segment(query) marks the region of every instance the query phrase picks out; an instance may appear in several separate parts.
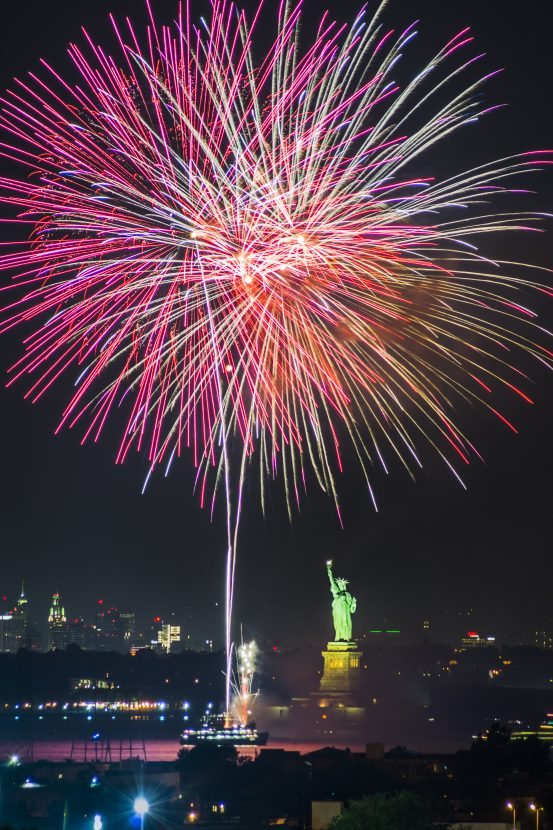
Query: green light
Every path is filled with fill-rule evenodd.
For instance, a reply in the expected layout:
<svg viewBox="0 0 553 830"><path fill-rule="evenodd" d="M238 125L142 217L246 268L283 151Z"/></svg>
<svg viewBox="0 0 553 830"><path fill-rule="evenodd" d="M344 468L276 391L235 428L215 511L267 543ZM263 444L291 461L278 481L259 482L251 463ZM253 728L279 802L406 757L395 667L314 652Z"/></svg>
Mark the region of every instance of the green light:
<svg viewBox="0 0 553 830"><path fill-rule="evenodd" d="M400 630L386 630L385 634L386 633L393 634L399 634L400 632Z"/></svg>
<svg viewBox="0 0 553 830"><path fill-rule="evenodd" d="M383 633L382 630L377 629L373 629L368 633Z"/></svg>

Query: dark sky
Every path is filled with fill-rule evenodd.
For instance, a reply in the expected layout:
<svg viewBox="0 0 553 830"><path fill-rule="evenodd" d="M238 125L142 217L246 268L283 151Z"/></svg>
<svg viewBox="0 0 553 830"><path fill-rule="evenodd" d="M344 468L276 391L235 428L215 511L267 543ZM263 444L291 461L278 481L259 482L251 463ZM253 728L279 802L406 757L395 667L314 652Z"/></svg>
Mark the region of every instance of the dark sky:
<svg viewBox="0 0 553 830"><path fill-rule="evenodd" d="M294 633L321 641L331 634L324 560L332 555L338 572L348 577L360 604L358 631L386 623L414 629L428 616L436 630L452 635L471 625L502 636L526 632L552 618L551 499L553 376L534 366L536 407L520 406L513 400L509 408L520 429L518 437L470 410L461 413L464 425L486 455L486 465L474 464L466 475L467 493L429 453L416 486L398 470L388 479L378 473L374 481L381 511L373 512L359 477L349 469L342 478L345 530L341 530L329 502L314 489L291 527L285 517L279 484L273 489L268 517L263 521L255 488L248 496L240 538L236 615L254 635L279 640ZM115 440L80 448L78 434L52 435L68 387L62 384L36 407L23 400L23 387L1 390L0 456L2 460L0 531L1 550L0 591L13 597L23 577L37 617L44 617L49 594L60 589L70 612L90 617L97 597L148 614L173 612L184 622L189 617L194 635L220 635L225 542L222 514L213 523L192 494L193 470L184 458L168 479L157 476L144 496L140 495L146 464L136 456L124 467L114 466ZM502 0L391 0L386 19L395 27L419 17L421 35L407 59L413 68L463 26L471 24L489 68L505 67L505 72L486 87L489 102L509 102L509 106L477 125L469 138L443 146L420 164L423 176L428 167L453 173L478 158L489 158L524 150L553 146L550 94L553 77L553 53L543 0L507 4ZM62 0L9 2L9 16L2 21L0 88L6 88L12 76L35 68L41 56L63 69L67 41L78 39L82 23L100 40L107 34L106 15L141 17L141 0ZM514 257L551 265L552 221L547 235L517 238L507 245ZM534 206L544 210L553 207L551 177L543 175ZM1 341L0 367L3 372L18 353L17 334ZM359 7L357 3L331 0L323 5L344 19ZM160 17L169 17L173 3L153 0ZM321 5L307 2L307 20L317 18ZM543 307L544 316L551 321L551 307ZM495 255L503 241L490 243Z"/></svg>

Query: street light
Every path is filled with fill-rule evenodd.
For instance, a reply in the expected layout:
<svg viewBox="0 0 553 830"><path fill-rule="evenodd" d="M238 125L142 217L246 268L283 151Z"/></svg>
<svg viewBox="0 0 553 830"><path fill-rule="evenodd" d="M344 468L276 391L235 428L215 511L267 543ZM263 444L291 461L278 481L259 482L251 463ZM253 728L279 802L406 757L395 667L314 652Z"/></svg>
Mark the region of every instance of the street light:
<svg viewBox="0 0 553 830"><path fill-rule="evenodd" d="M94 816L93 823L93 830L103 830L103 824L101 815L97 814Z"/></svg>
<svg viewBox="0 0 553 830"><path fill-rule="evenodd" d="M539 821L540 813L545 809L542 807L538 807L535 803L531 803L528 808L534 812L535 812L536 818L536 830L539 830Z"/></svg>
<svg viewBox="0 0 553 830"><path fill-rule="evenodd" d="M511 811L512 811L512 824L513 830L516 830L516 809L513 803L509 801L508 803L507 801L506 808Z"/></svg>
<svg viewBox="0 0 553 830"><path fill-rule="evenodd" d="M140 819L140 824L141 830L143 830L144 826L144 819L149 810L149 804L147 800L144 796L140 796L135 799L134 804L134 810L136 814Z"/></svg>

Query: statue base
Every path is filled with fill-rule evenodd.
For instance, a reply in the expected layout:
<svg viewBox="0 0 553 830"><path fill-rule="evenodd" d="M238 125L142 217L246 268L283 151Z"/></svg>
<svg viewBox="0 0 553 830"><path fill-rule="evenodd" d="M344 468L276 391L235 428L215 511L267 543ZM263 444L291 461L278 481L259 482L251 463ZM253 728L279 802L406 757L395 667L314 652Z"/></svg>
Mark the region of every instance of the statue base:
<svg viewBox="0 0 553 830"><path fill-rule="evenodd" d="M364 728L366 717L365 706L360 706L359 693L362 676L362 653L357 642L336 641L328 643L322 654L324 661L324 667L318 691L310 693L309 699L293 699L292 708L304 713L304 720L309 710L315 733L322 736L329 735L347 737L354 735Z"/></svg>
<svg viewBox="0 0 553 830"><path fill-rule="evenodd" d="M366 710L362 703L366 696L362 692L362 653L357 642L338 641L328 643L322 654L324 661L324 669L319 685L319 690L311 692L308 697L292 698L291 704L286 713L290 726L296 734L308 737L316 735L327 740L335 740L339 738L344 740L357 739L366 727ZM281 711L278 718L282 718Z"/></svg>
<svg viewBox="0 0 553 830"><path fill-rule="evenodd" d="M362 653L357 642L336 641L327 643L327 649L321 652L325 663L320 685L320 693L339 695L350 695L356 692L361 684L361 663Z"/></svg>

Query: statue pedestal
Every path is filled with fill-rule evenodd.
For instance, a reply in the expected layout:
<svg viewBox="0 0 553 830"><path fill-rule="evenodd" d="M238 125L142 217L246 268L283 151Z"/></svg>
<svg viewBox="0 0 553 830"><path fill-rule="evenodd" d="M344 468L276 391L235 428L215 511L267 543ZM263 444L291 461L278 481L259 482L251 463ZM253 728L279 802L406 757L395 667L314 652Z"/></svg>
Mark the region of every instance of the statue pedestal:
<svg viewBox="0 0 553 830"><path fill-rule="evenodd" d="M324 667L318 691L310 693L309 698L293 698L291 708L295 711L298 724L310 721L312 730L317 734L323 736L329 735L347 737L358 734L365 726L366 711L364 706L359 705L362 701L361 689L362 671L362 653L357 642L328 642L322 654L324 661Z"/></svg>
<svg viewBox="0 0 553 830"><path fill-rule="evenodd" d="M322 651L324 662L324 669L320 684L320 692L341 695L349 695L356 692L359 688L361 683L361 661L362 655L357 642L339 642L328 642L326 650Z"/></svg>

